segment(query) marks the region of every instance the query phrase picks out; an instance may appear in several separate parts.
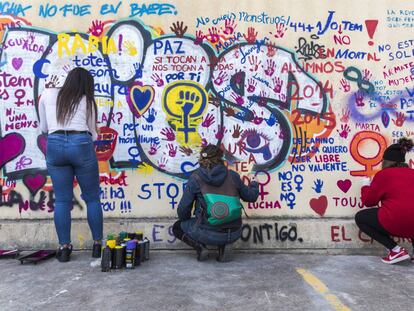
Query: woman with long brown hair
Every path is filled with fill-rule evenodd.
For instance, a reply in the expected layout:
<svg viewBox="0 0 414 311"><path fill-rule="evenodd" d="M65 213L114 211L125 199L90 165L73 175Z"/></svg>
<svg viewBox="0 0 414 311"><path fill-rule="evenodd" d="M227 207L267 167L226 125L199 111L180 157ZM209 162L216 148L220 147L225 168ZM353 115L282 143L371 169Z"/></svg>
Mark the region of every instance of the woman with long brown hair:
<svg viewBox="0 0 414 311"><path fill-rule="evenodd" d="M96 258L100 256L103 231L103 215L100 200L99 171L93 141L97 139L97 107L94 97L94 80L91 74L85 69L79 67L70 71L62 88L47 88L42 94L39 105L39 114L41 130L48 133L46 159L48 172L51 177L55 195L54 220L60 246L56 258L61 262L69 262L72 249L70 236L71 226L71 212L73 205L73 185L75 175L82 192L81 196L87 206L87 217L94 241L92 256Z"/></svg>
<svg viewBox="0 0 414 311"><path fill-rule="evenodd" d="M407 152L411 150L414 144L411 139L401 138L398 143L390 145L385 151L383 155L382 166L382 170L377 173L371 182L367 177L361 189L361 198L364 205L368 207L376 207L380 204L379 208L364 209L358 212L355 216L355 220L360 230L378 242L385 246L388 250L388 255L381 260L385 263L392 264L411 258L405 248L401 247L392 239L391 235L396 237L411 238L414 246L414 193L413 189L414 179L414 170L407 165L405 157Z"/></svg>

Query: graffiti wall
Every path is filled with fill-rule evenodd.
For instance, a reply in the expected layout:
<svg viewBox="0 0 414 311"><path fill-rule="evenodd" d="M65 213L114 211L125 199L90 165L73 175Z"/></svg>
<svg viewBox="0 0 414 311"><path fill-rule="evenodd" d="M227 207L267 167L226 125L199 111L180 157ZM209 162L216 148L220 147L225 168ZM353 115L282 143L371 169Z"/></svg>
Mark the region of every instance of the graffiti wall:
<svg viewBox="0 0 414 311"><path fill-rule="evenodd" d="M258 202L244 204L249 217L243 229L242 245L278 247L278 243L290 242L289 246L320 238L328 248L351 243L346 236L352 234L355 240L365 239L351 223L339 225L345 219L351 219L362 207L360 199L361 176L373 176L380 168L381 155L387 145L403 137L414 138L414 40L410 34L414 25L414 12L406 1L349 1L295 1L287 5L285 1L164 1L51 1L37 0L29 1L0 1L0 188L0 220L30 220L53 219L54 191L45 164L46 136L39 131L38 104L44 89L62 85L68 71L76 67L86 67L94 77L100 135L95 145L100 169L102 210L106 219L148 222L162 219L163 238L153 237L155 224L148 229L153 241L161 246L176 243L169 235L176 209L189 175L198 167L197 159L201 146L212 143L224 148L227 165L241 174L246 184L255 174L261 184ZM75 180L74 218L85 218L86 210ZM414 169L414 155L409 153L409 165Z"/></svg>

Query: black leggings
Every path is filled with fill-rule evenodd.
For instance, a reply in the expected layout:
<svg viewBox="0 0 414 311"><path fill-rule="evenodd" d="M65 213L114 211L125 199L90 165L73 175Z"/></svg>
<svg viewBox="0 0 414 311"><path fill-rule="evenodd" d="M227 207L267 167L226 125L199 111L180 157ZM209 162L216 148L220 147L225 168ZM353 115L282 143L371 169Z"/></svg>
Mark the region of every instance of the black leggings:
<svg viewBox="0 0 414 311"><path fill-rule="evenodd" d="M393 249L397 244L391 237L384 227L379 223L378 216L378 208L369 208L371 209L360 210L355 216L355 221L360 230L375 240L383 245L388 249ZM414 239L413 241L413 248L414 246Z"/></svg>

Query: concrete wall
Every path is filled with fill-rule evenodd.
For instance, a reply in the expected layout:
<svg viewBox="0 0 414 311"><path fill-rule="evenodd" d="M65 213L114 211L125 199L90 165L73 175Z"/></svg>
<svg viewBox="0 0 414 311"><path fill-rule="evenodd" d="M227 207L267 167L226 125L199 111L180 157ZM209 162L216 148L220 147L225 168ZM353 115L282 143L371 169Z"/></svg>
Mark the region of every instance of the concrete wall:
<svg viewBox="0 0 414 311"><path fill-rule="evenodd" d="M25 248L56 245L53 223L54 192L45 165L45 137L40 134L37 113L39 96L45 88L61 85L68 70L83 65L94 75L101 133L97 146L101 178L101 199L106 221L105 232L142 229L158 249L183 247L170 235L176 209L188 176L196 168L200 145L207 143L219 144L225 149L228 165L239 172L247 183L254 173L261 183L258 203L245 205L248 214L239 248L361 251L375 248L367 237L359 233L353 222L353 215L362 208L360 200L361 175L372 176L378 171L382 153L387 146L404 136L413 138L414 50L410 32L414 24L414 14L407 1L239 1L129 1L24 1L0 2L0 39L2 43L0 73L0 187L0 247L16 245ZM76 183L72 234L75 247L88 247L90 237L85 218L85 206ZM192 107L187 116L181 108L181 94L189 94ZM414 166L413 153L408 155L410 167Z"/></svg>

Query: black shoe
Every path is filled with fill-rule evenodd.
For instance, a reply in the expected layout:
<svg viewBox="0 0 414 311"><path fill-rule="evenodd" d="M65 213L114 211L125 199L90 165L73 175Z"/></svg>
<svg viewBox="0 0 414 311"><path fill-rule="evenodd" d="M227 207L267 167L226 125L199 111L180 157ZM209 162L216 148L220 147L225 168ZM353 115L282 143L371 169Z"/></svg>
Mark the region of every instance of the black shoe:
<svg viewBox="0 0 414 311"><path fill-rule="evenodd" d="M70 261L70 256L72 252L72 245L70 245L66 247L59 247L58 251L57 252L56 257L59 262L66 262Z"/></svg>
<svg viewBox="0 0 414 311"><path fill-rule="evenodd" d="M209 256L209 252L207 248L203 245L201 244L200 243L196 249L197 251L197 260L199 261L203 261L207 260Z"/></svg>
<svg viewBox="0 0 414 311"><path fill-rule="evenodd" d="M220 262L228 262L232 259L230 257L232 248L231 244L227 244L229 245L222 245L218 246L218 252L217 261Z"/></svg>
<svg viewBox="0 0 414 311"><path fill-rule="evenodd" d="M100 243L94 243L93 246L92 253L92 257L95 258L100 258L101 256L102 244Z"/></svg>

